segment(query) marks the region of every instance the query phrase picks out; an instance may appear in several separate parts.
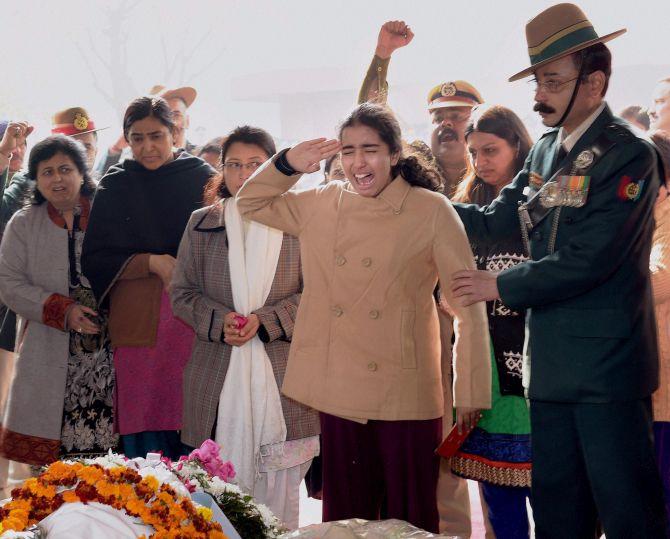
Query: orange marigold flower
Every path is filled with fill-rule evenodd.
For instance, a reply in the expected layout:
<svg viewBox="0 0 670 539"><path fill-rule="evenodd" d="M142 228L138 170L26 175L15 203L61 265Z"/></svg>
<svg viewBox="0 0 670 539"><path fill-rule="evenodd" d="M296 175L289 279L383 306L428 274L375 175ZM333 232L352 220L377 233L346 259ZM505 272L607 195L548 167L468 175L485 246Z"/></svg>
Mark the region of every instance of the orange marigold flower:
<svg viewBox="0 0 670 539"><path fill-rule="evenodd" d="M93 485L103 477L104 477L104 471L100 468L92 466L88 466L81 469L77 472L77 477L82 481L88 484Z"/></svg>
<svg viewBox="0 0 670 539"><path fill-rule="evenodd" d="M24 483L23 489L25 489L32 492L32 490L38 483L38 479L36 478L28 478Z"/></svg>
<svg viewBox="0 0 670 539"><path fill-rule="evenodd" d="M26 527L28 523L19 519L11 517L8 517L2 521L2 525L5 531L10 530L19 531L23 531Z"/></svg>
<svg viewBox="0 0 670 539"><path fill-rule="evenodd" d="M44 481L60 484L70 483L76 480L76 473L72 466L60 461L56 461L50 465L46 471L41 476Z"/></svg>
<svg viewBox="0 0 670 539"><path fill-rule="evenodd" d="M156 477L152 476L146 476L141 482L140 484L147 487L148 488L153 492L155 492L159 487L159 482Z"/></svg>
<svg viewBox="0 0 670 539"><path fill-rule="evenodd" d="M9 515L10 518L15 518L27 522L29 519L29 512L24 509L16 508L18 509L14 509L10 510Z"/></svg>
<svg viewBox="0 0 670 539"><path fill-rule="evenodd" d="M139 515L145 511L146 507L145 503L138 499L132 499L127 501L125 505L126 510L130 513L134 515Z"/></svg>
<svg viewBox="0 0 670 539"><path fill-rule="evenodd" d="M63 500L66 503L76 503L81 501L80 499L75 492L76 491L68 491L62 492Z"/></svg>
<svg viewBox="0 0 670 539"><path fill-rule="evenodd" d="M37 495L49 499L53 499L56 495L56 487L53 485L44 485L38 482L36 486L33 488L33 492Z"/></svg>

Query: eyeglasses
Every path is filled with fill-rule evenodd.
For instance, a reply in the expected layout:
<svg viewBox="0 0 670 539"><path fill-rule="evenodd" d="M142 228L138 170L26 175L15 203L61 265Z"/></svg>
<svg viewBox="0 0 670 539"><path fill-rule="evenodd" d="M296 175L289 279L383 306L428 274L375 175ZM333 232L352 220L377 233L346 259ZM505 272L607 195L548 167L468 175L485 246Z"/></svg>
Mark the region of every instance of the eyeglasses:
<svg viewBox="0 0 670 539"><path fill-rule="evenodd" d="M439 124L445 122L456 124L462 123L468 121L470 117L470 114L443 112L439 111L433 114L432 120L434 124Z"/></svg>
<svg viewBox="0 0 670 539"><path fill-rule="evenodd" d="M247 170L252 172L258 169L263 163L259 162L252 162L244 164L237 162L229 162L223 164L224 169L232 173L240 173L243 168Z"/></svg>
<svg viewBox="0 0 670 539"><path fill-rule="evenodd" d="M532 87L534 92L537 92L544 89L549 93L555 93L559 92L561 87L566 84L573 81L578 80L579 76L571 79L564 81L549 80L544 82L540 82L536 79L532 79L527 82Z"/></svg>

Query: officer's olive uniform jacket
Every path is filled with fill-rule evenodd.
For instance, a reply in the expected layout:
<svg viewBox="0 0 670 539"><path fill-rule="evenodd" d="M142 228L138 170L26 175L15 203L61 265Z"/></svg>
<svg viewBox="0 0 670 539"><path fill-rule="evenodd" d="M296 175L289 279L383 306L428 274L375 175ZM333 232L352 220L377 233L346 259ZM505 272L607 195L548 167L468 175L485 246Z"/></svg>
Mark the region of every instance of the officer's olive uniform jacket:
<svg viewBox="0 0 670 539"><path fill-rule="evenodd" d="M596 403L637 399L649 396L658 385L658 367L656 333L649 269L649 257L654 226L653 209L660 183L657 156L651 144L633 134L627 126L606 108L561 162L568 165L604 131L615 144L592 166L588 198L583 208L563 207L560 214L554 254L548 254L554 210L530 232L531 260L502 272L496 281L503 303L514 309L528 308L529 344L532 365L529 395L532 400ZM522 170L488 208L454 204L470 237L499 237L519 228L518 203L527 199L523 192L528 185L530 173L539 174L546 182L562 163L553 163L558 150L558 128L549 131L534 145ZM624 188L632 183L642 188L638 199Z"/></svg>

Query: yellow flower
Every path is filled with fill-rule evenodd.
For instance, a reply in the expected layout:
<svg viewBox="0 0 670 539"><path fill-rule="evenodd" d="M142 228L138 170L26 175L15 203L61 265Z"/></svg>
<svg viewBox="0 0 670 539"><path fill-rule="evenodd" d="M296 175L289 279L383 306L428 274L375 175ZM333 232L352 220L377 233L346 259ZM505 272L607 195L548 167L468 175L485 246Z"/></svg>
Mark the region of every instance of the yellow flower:
<svg viewBox="0 0 670 539"><path fill-rule="evenodd" d="M207 507L198 507L197 511L205 520L210 521L211 521L213 516L213 510Z"/></svg>

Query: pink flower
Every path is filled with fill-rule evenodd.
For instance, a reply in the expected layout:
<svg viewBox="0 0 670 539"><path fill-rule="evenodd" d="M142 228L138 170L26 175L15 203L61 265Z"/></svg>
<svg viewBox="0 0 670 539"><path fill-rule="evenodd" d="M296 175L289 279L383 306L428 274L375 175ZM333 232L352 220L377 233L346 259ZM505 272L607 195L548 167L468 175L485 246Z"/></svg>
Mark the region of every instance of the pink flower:
<svg viewBox="0 0 670 539"><path fill-rule="evenodd" d="M190 460L197 459L202 465L205 470L212 476L216 476L226 482L235 477L235 473L233 465L228 461L224 463L221 458L220 453L220 446L212 440L208 439L202 443L201 447L191 452L188 458Z"/></svg>

